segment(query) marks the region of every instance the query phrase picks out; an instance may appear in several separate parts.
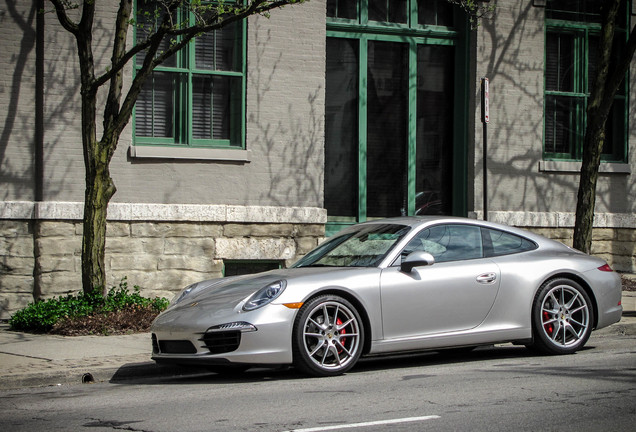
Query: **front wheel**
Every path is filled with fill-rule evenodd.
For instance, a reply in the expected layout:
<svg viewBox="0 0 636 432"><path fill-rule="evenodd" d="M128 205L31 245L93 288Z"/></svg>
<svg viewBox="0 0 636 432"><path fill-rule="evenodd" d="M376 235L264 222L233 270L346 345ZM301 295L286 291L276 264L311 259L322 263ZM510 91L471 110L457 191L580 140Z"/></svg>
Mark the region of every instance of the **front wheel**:
<svg viewBox="0 0 636 432"><path fill-rule="evenodd" d="M333 376L341 374L352 368L360 357L363 347L364 331L360 317L354 306L344 298L333 295L323 295L310 300L300 309L293 330L293 347L294 365L303 372L316 376Z"/></svg>
<svg viewBox="0 0 636 432"><path fill-rule="evenodd" d="M528 347L550 354L572 354L583 347L591 334L593 322L593 313L590 298L582 287L574 281L566 278L558 278L546 282L539 290L534 302L532 314L534 342Z"/></svg>

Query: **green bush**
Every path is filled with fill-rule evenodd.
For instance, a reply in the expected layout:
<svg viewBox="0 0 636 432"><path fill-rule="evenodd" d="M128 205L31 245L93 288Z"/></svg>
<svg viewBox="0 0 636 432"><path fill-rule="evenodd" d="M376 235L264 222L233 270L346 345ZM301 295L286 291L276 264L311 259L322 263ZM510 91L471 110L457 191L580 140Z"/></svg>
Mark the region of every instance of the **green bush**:
<svg viewBox="0 0 636 432"><path fill-rule="evenodd" d="M158 313L167 308L169 301L165 298L156 298L152 299L141 296L139 287L135 285L132 294L128 289L127 278L123 278L118 287L112 287L104 297L100 288L88 293L70 294L65 297L56 297L47 300L31 303L11 316L9 320L10 327L15 330L37 332L48 332L59 321L65 319L71 319L129 309L144 308L150 308Z"/></svg>

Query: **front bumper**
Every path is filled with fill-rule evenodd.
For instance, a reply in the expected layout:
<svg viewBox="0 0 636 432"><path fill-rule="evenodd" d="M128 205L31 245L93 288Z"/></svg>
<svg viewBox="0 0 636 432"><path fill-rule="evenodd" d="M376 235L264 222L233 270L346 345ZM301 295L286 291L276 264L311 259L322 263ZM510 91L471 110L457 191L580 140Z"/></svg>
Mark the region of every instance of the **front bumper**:
<svg viewBox="0 0 636 432"><path fill-rule="evenodd" d="M228 364L292 364L292 328L296 310L280 305L271 304L257 310L249 312L234 312L220 316L208 316L207 320L199 316L195 318L190 314L180 314L180 311L168 311L157 319L151 329L153 337L153 350L152 359L160 363L194 364L205 365ZM238 322L251 324L255 330L245 330L245 325L240 328L218 329L219 325ZM214 327L214 331L207 331Z"/></svg>

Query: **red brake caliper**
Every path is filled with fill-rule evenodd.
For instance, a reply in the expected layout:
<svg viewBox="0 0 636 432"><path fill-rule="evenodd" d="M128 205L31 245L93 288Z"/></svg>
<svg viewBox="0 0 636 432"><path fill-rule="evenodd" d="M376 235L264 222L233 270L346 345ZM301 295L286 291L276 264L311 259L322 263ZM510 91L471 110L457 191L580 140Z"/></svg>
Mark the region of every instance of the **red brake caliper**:
<svg viewBox="0 0 636 432"><path fill-rule="evenodd" d="M549 324L545 324L544 327L547 333L547 334L551 336L553 334L554 328L552 324L550 322ZM543 313L543 317L544 321L546 321L550 319L550 317L547 311L544 311Z"/></svg>
<svg viewBox="0 0 636 432"><path fill-rule="evenodd" d="M343 346L345 346L346 340L346 338L340 338L340 344ZM338 326L342 325L342 320L339 318L336 319L336 323ZM343 327L342 331L340 331L340 335L346 334L346 331ZM338 350L338 354L340 354L343 352L343 348L341 348Z"/></svg>

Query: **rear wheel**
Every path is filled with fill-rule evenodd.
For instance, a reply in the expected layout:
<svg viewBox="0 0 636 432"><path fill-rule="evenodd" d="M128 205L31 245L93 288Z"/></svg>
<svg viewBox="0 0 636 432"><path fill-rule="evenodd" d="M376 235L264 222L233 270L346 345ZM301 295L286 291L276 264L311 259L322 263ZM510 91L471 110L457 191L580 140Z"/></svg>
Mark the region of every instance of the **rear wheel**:
<svg viewBox="0 0 636 432"><path fill-rule="evenodd" d="M294 365L299 369L309 374L317 376L332 376L341 374L352 368L360 357L363 348L364 332L360 317L354 306L344 298L333 295L323 295L308 301L300 310L294 326L293 335L293 347Z"/></svg>
<svg viewBox="0 0 636 432"><path fill-rule="evenodd" d="M533 326L533 343L527 347L549 354L571 354L582 348L587 341L592 331L593 313L590 298L582 287L575 281L565 278L556 278L545 283L539 290L535 299L532 312Z"/></svg>

